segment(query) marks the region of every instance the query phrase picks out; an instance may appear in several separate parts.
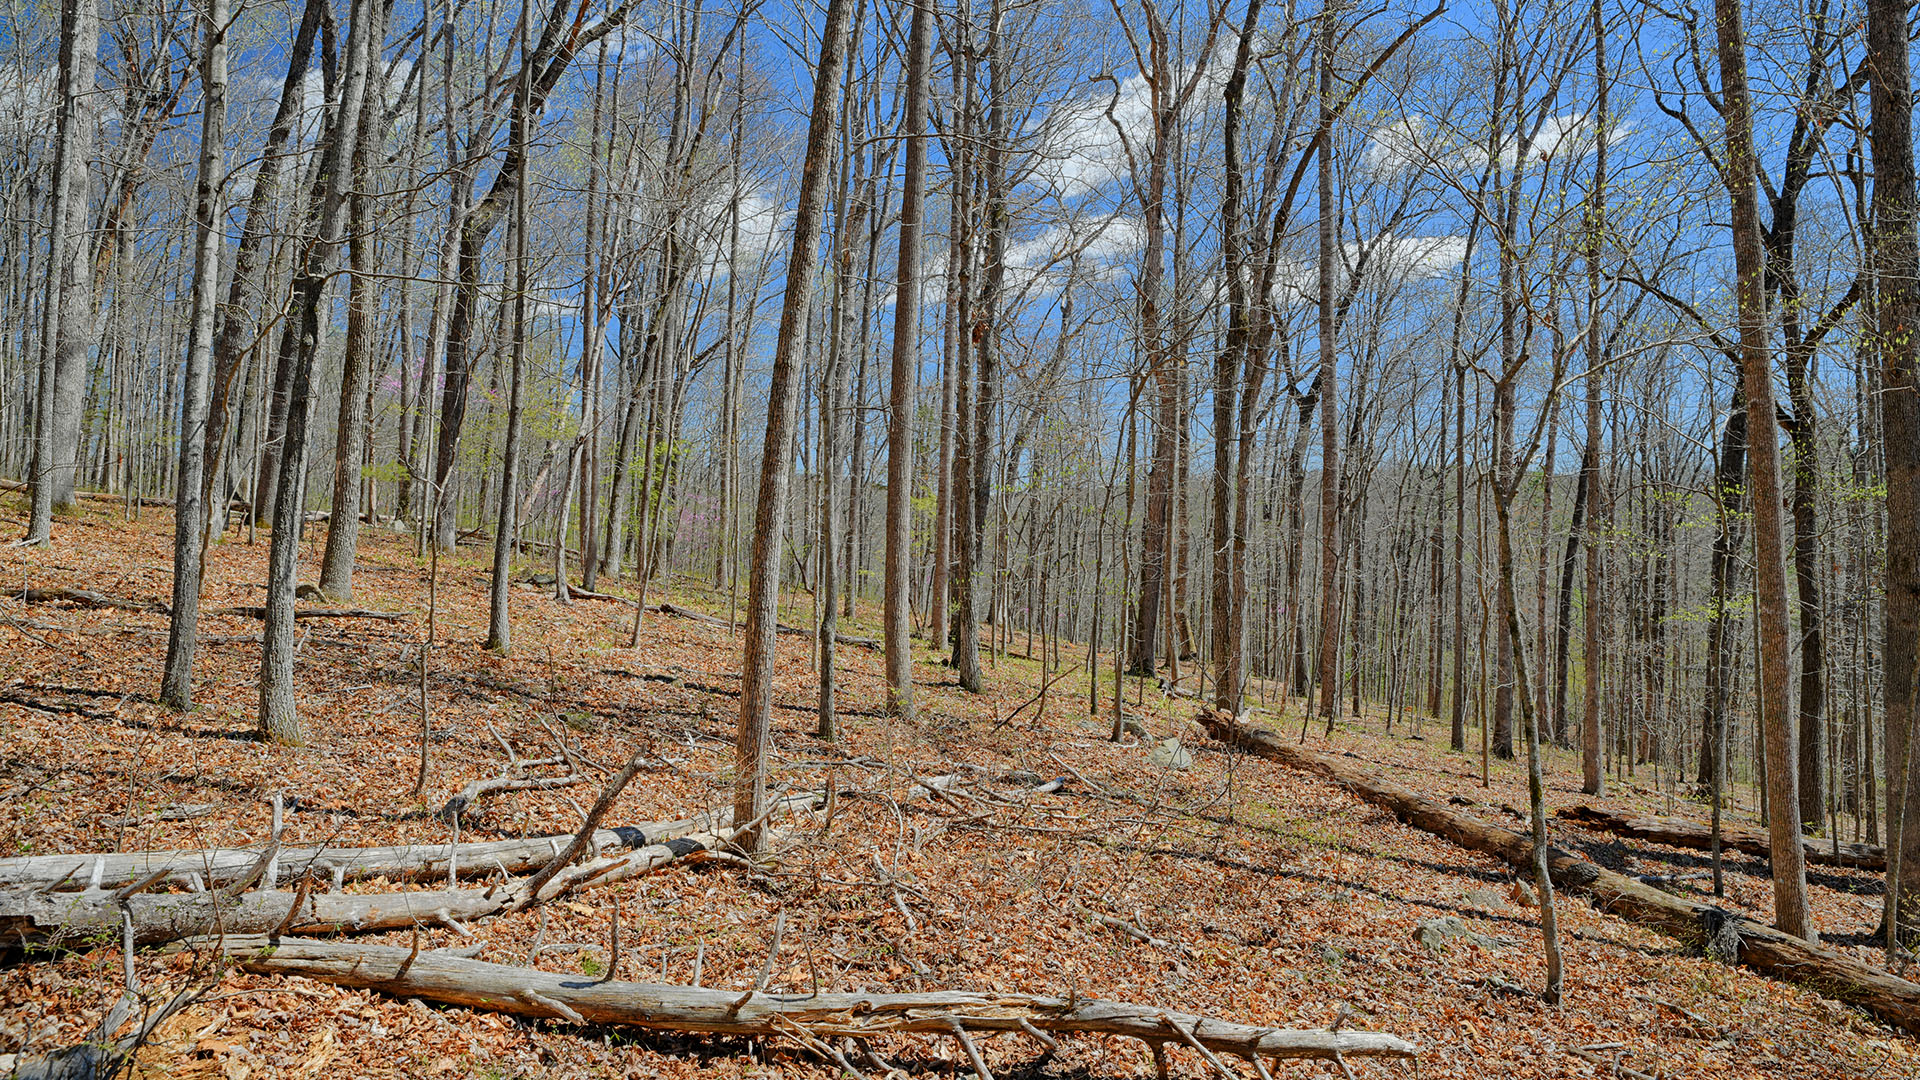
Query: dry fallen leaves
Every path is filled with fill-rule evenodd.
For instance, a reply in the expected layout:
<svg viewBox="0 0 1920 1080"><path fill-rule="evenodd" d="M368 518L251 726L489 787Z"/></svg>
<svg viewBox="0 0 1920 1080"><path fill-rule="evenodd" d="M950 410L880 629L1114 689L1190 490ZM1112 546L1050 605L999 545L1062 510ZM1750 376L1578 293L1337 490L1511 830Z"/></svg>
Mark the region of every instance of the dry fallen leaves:
<svg viewBox="0 0 1920 1080"><path fill-rule="evenodd" d="M1506 868L1406 827L1324 783L1195 740L1187 702L1146 689L1136 711L1155 735L1180 734L1194 758L1185 772L1153 766L1144 745L1106 741L1106 719L1083 718L1085 681L1070 677L1004 727L995 723L1036 694L1040 666L1016 655L995 660L982 696L964 695L931 654L920 655L921 717L910 727L886 722L878 654L841 648L842 741L826 745L809 737L815 683L803 639L781 639L774 782L842 792L830 821L787 822L776 865L693 864L472 928L488 960L522 964L540 939L539 967L598 976L608 962L614 896L623 906L621 977L746 988L765 967L769 989L959 987L1120 997L1266 1024L1387 1029L1421 1044L1420 1077L1597 1076L1607 1071L1569 1052L1599 1045L1620 1066L1664 1076L1837 1078L1915 1075L1914 1043L1808 992L1686 955L1676 944L1573 901L1562 906L1569 965L1565 1004L1553 1010L1507 988L1542 982L1534 909L1468 902L1473 890L1508 891ZM543 756L558 734L594 769L643 749L651 765L623 797L613 819L639 822L726 803L737 700L737 640L722 627L648 614L638 650L625 648L631 608L598 600L555 606L544 591L515 591L516 655L486 655L484 553L470 548L442 561L427 796L411 795L420 728L416 687L426 570L402 539L364 532L354 603L415 618L313 627L297 672L311 747L287 751L252 742L257 622L214 614L204 618L196 711L176 717L154 703L166 626L160 615L0 601L0 855L258 844L267 834L271 793L285 795L287 844L444 843L450 832L428 812L505 761L489 726L524 756ZM141 1077L832 1074L792 1048L630 1033L594 1033L293 980L228 975L204 1001L164 1024L138 1061ZM136 524L98 513L57 531L53 548L0 550L0 579L156 599L169 591L171 523L151 510ZM0 1052L42 1051L77 1040L118 990L120 954L105 944L0 970ZM1490 805L1525 804L1520 773L1501 767L1483 791L1473 761L1359 720L1328 742L1387 765L1426 789ZM511 793L476 805L461 822L463 840L572 830L579 802L563 789ZM1855 950L1875 916L1868 874L1818 874L1813 895L1822 927ZM206 610L257 602L266 546L229 541L210 552ZM1051 1067L1062 1074L1151 1075L1151 1058L1137 1041L1071 1040ZM1430 950L1413 939L1419 922L1452 914L1497 943ZM1764 869L1734 858L1731 902L1763 918L1769 905ZM947 1041L901 1040L878 1050L909 1068L963 1060ZM193 957L142 956L139 974L151 994L190 978ZM1695 855L1632 842L1617 847L1640 873L1688 865ZM1036 1058L1034 1045L1010 1038L980 1044L995 1070ZM908 798L915 778L960 774L954 796ZM1642 999L1673 1002L1727 1034L1714 1040ZM725 613L727 600L681 582L672 601ZM1568 758L1553 755L1552 800L1574 797ZM1133 925L1184 954L1117 932L1088 913ZM1614 806L1664 810L1660 795L1628 792ZM466 944L445 927L427 925L422 947ZM1066 774L1066 795L1025 795L1023 788ZM812 598L797 595L782 620L805 625ZM1175 1049L1180 1074L1204 1076L1205 1064ZM770 926L787 912L778 956L769 964ZM1568 843L1614 844L1561 825ZM194 817L161 813L167 806L207 805ZM867 610L849 632L872 633Z"/></svg>

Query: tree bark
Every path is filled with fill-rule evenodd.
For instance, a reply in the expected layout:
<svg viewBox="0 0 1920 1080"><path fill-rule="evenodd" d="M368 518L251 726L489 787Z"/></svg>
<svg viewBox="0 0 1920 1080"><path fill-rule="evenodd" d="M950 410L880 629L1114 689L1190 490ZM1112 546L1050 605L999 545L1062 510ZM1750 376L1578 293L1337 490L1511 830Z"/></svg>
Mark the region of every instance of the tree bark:
<svg viewBox="0 0 1920 1080"><path fill-rule="evenodd" d="M839 110L853 0L829 0L815 82L806 154L803 163L782 312L771 376L752 548L742 667L741 708L737 732L734 789L734 820L749 823L759 820L766 806L766 770L772 700L783 536L791 474L790 444L793 440L799 395L794 384L795 355L804 348L803 334L817 274L821 226ZM742 845L756 849L764 838L764 830L752 825Z"/></svg>
<svg viewBox="0 0 1920 1080"><path fill-rule="evenodd" d="M204 438L208 412L208 384L211 375L224 214L224 151L228 70L228 0L208 0L201 15L203 38L201 61L202 105L201 141L195 196L195 262L190 335L183 382L179 437L172 601L167 654L159 699L170 708L184 711L192 705L192 675L197 642L197 623L207 511L203 479L206 462Z"/></svg>
<svg viewBox="0 0 1920 1080"><path fill-rule="evenodd" d="M1336 220L1337 206L1334 190L1331 140L1334 111L1332 63L1336 28L1333 9L1322 11L1318 50L1319 112L1317 178L1319 217L1317 228L1317 273L1319 357L1318 381L1321 437L1321 524L1320 533L1321 635L1318 660L1319 712L1331 723L1338 713L1339 696L1338 676L1343 593L1340 570L1342 480L1338 428L1337 325L1335 307Z"/></svg>
<svg viewBox="0 0 1920 1080"><path fill-rule="evenodd" d="M92 277L87 262L89 160L95 123L93 97L100 33L99 7L96 0L62 0L58 85L59 100L45 296L27 540L42 545L50 542L53 511L72 504L77 461L81 403L93 325Z"/></svg>
<svg viewBox="0 0 1920 1080"><path fill-rule="evenodd" d="M384 95L377 92L364 95L350 169L353 177L348 201L347 240L350 268L348 314L336 424L330 515L318 586L330 598L343 601L352 599L352 578L362 512L362 465L369 436L366 398L372 370L380 283L375 274L377 238L371 228L374 157L382 147L376 141ZM378 55L371 66L380 67Z"/></svg>
<svg viewBox="0 0 1920 1080"><path fill-rule="evenodd" d="M407 948L283 940L269 948L266 939L228 938L220 946L239 968L258 974L283 974L535 1018L699 1033L795 1038L807 1047L822 1048L839 1040L918 1032L951 1035L956 1030L1022 1032L1029 1026L1050 1033L1127 1036L1155 1042L1185 1043L1188 1037L1215 1052L1247 1057L1336 1060L1351 1056L1413 1058L1418 1048L1389 1034L1347 1030L1297 1031L1247 1026L1163 1009L1090 998L938 991L904 994L845 993L791 995L657 984L583 980L576 977L425 952L411 958Z"/></svg>
<svg viewBox="0 0 1920 1080"><path fill-rule="evenodd" d="M914 391L919 360L919 325L921 310L923 224L927 164L926 129L931 72L932 3L914 3L905 64L905 100L901 122L904 168L890 369L883 631L889 715L908 721L914 714L910 633Z"/></svg>
<svg viewBox="0 0 1920 1080"><path fill-rule="evenodd" d="M1797 733L1790 705L1790 628L1782 519L1782 486L1767 327L1764 254L1756 194L1751 101L1747 84L1746 44L1740 0L1715 0L1715 19L1727 141L1724 178L1731 200L1730 224L1736 265L1741 361L1748 428L1749 468L1756 560L1756 616L1759 638L1759 684L1767 759L1766 784L1772 813L1768 817L1777 857L1773 859L1775 912L1780 929L1809 941L1818 941L1806 894L1805 862L1799 840L1797 781Z"/></svg>
<svg viewBox="0 0 1920 1080"><path fill-rule="evenodd" d="M271 742L297 746L304 742L293 685L296 566L303 501L311 380L328 321L323 310L331 272L344 236L347 201L364 96L383 33L380 9L374 0L355 0L348 36L340 102L332 114L315 183L313 231L292 290L292 318L285 333L298 336L292 350L282 349L291 362L286 424L274 499L272 539L269 552L258 715L262 733Z"/></svg>
<svg viewBox="0 0 1920 1080"><path fill-rule="evenodd" d="M1906 5L1898 0L1867 0L1866 15L1872 139L1874 242L1873 260L1878 280L1876 340L1884 355L1883 448L1886 475L1886 594L1884 624L1886 778L1891 857L1888 888L1888 920L1907 943L1920 937L1920 788L1912 766L1920 633L1920 341L1920 241L1916 237L1916 214L1920 212L1920 194L1916 190L1912 134L1913 108Z"/></svg>

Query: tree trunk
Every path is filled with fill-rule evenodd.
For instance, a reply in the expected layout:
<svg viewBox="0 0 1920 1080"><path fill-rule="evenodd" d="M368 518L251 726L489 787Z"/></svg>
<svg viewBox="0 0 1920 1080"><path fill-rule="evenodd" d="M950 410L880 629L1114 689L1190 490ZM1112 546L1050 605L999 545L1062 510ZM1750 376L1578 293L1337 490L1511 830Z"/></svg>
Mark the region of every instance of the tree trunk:
<svg viewBox="0 0 1920 1080"><path fill-rule="evenodd" d="M512 557L520 524L518 520L519 481L526 373L526 294L528 285L526 235L528 208L526 186L516 188L506 247L511 328L508 406L502 458L500 488L489 594L489 630L484 649L504 656L511 651L510 584ZM564 548L564 523L555 545ZM525 45L523 26L521 45Z"/></svg>
<svg viewBox="0 0 1920 1080"><path fill-rule="evenodd" d="M1912 135L1913 111L1906 5L1895 0L1869 0L1866 7L1868 68L1872 74L1871 99L1874 240L1873 263L1879 280L1877 342L1884 354L1883 434L1886 480L1886 590L1884 635L1885 741L1890 858L1887 917L1904 942L1920 938L1920 789L1912 766L1920 633L1920 341L1920 243L1916 239L1916 214L1920 212L1920 194L1916 190Z"/></svg>
<svg viewBox="0 0 1920 1080"><path fill-rule="evenodd" d="M86 259L89 216L89 164L95 124L94 89L100 33L99 6L94 0L62 0L58 85L59 100L43 322L27 540L40 544L50 543L53 511L72 504L77 462L81 404L93 327L92 275Z"/></svg>
<svg viewBox="0 0 1920 1080"><path fill-rule="evenodd" d="M427 951L411 957L408 949L389 946L337 946L313 941L228 938L222 948L237 966L252 973L296 975L342 985L543 1019L562 1018L579 1024L620 1025L694 1033L790 1038L824 1053L844 1038L859 1039L904 1033L1023 1032L1030 1028L1058 1034L1129 1036L1157 1043L1202 1044L1210 1052L1252 1057L1337 1060L1363 1056L1413 1058L1416 1047L1389 1034L1357 1031L1292 1031L1248 1026L1146 1006L1074 996L1063 998L941 990L909 994L848 993L795 995L579 978Z"/></svg>
<svg viewBox="0 0 1920 1080"><path fill-rule="evenodd" d="M1805 861L1799 843L1797 780L1797 733L1790 707L1790 627L1781 515L1782 489L1767 326L1764 256L1756 196L1751 103L1747 85L1746 45L1740 0L1715 0L1716 30L1725 119L1726 154L1724 177L1731 199L1730 222L1736 266L1741 358L1748 431L1750 480L1756 559L1756 618L1759 641L1759 685L1767 758L1771 765L1766 774L1774 848L1773 873L1776 918L1781 930L1812 942L1817 940L1806 893Z"/></svg>
<svg viewBox="0 0 1920 1080"><path fill-rule="evenodd" d="M1695 850L1712 850L1711 826L1687 818L1635 815L1593 805L1576 805L1563 808L1557 816L1591 828L1600 828L1617 834ZM1825 840L1806 839L1801 844L1809 863L1884 871L1887 865L1886 850L1875 845L1857 844L1832 844ZM1722 831L1720 840L1723 847L1767 858L1771 850L1771 837L1765 832L1735 829Z"/></svg>
<svg viewBox="0 0 1920 1080"><path fill-rule="evenodd" d="M904 166L889 394L884 621L884 639L889 714L905 721L913 717L912 662L910 632L914 391L918 363L922 278L921 271L927 161L926 128L931 71L932 3L914 4L904 72L905 83L901 135L904 145Z"/></svg>
<svg viewBox="0 0 1920 1080"><path fill-rule="evenodd" d="M312 201L315 227L292 291L292 319L285 333L299 335L293 349L283 351L291 360L287 415L272 517L273 529L269 554L259 694L261 731L270 741L286 745L303 744L293 683L296 565L303 504L311 380L328 321L323 310L329 280L345 230L346 207L364 94L382 39L380 11L373 0L356 0L352 11L339 104L331 114Z"/></svg>
<svg viewBox="0 0 1920 1080"><path fill-rule="evenodd" d="M1337 205L1334 190L1331 140L1334 107L1332 63L1336 28L1333 10L1322 12L1318 51L1319 110L1317 178L1318 200L1317 251L1321 476L1320 585L1321 634L1318 663L1321 715L1331 723L1338 713L1342 590L1340 572L1342 482L1338 426L1337 326L1335 308L1336 221Z"/></svg>
<svg viewBox="0 0 1920 1080"><path fill-rule="evenodd" d="M734 788L734 820L749 823L743 846L758 849L766 833L756 825L766 806L766 772L772 700L783 536L791 474L790 444L793 440L799 395L794 384L794 355L804 347L803 335L817 275L821 224L837 127L853 0L829 0L815 82L807 145L793 225L793 239L769 391L769 403L755 515L742 669L741 708L737 734Z"/></svg>
<svg viewBox="0 0 1920 1080"><path fill-rule="evenodd" d="M193 666L197 643L197 623L207 507L203 485L209 380L211 374L224 212L224 149L228 71L228 0L208 0L200 19L204 21L201 59L202 123L195 200L195 261L190 334L183 383L178 449L178 477L175 513L174 573L167 656L160 693L162 703L182 712L191 707Z"/></svg>
<svg viewBox="0 0 1920 1080"><path fill-rule="evenodd" d="M376 134L384 99L379 93L366 94L351 166L354 179L348 201L348 245L350 266L348 316L336 426L331 510L318 587L327 597L343 601L352 599L352 575L357 549L362 503L362 465L368 442L366 399L372 370L380 281L375 275L377 236L370 231L374 157L381 147Z"/></svg>

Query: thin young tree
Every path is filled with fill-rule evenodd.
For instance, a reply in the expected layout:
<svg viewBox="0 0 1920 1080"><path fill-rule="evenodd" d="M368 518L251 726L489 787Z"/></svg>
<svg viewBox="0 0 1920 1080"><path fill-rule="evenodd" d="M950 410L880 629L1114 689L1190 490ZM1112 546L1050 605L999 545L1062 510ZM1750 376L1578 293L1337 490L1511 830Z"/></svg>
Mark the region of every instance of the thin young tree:
<svg viewBox="0 0 1920 1080"><path fill-rule="evenodd" d="M529 184L521 184L515 189L507 239L511 338L507 419L501 469L500 491L489 593L489 632L484 648L505 656L511 649L510 600L511 563L518 532L517 510L526 376L526 297L528 284L526 246ZM516 116L515 130L525 139L525 116ZM564 549L564 528L555 545ZM520 33L524 47L525 28L523 21ZM521 76L524 91L526 71ZM520 108L525 109L525 93Z"/></svg>

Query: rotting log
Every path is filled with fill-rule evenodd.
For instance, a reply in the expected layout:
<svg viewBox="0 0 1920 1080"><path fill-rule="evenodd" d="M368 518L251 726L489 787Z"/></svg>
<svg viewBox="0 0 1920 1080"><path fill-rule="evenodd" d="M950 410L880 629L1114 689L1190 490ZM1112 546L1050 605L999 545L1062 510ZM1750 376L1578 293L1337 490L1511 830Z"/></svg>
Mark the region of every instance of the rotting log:
<svg viewBox="0 0 1920 1080"><path fill-rule="evenodd" d="M1549 871L1556 886L1587 896L1597 907L1696 946L1738 937L1735 961L1757 971L1800 984L1834 999L1863 1008L1887 1023L1920 1035L1920 985L1716 906L1673 895L1629 876L1605 869L1557 847L1549 850ZM1210 709L1198 717L1213 738L1280 763L1330 779L1368 803L1387 809L1403 822L1524 869L1531 867L1531 838L1427 797L1352 758L1341 758L1304 749L1269 730L1235 723Z"/></svg>
<svg viewBox="0 0 1920 1080"><path fill-rule="evenodd" d="M1556 816L1580 825L1625 836L1688 849L1710 850L1712 833L1710 824L1676 816L1632 815L1588 804L1577 804L1559 809ZM1809 863L1884 872L1886 868L1886 849L1875 845L1825 842L1810 839L1802 842ZM1769 858L1771 850L1770 839L1766 833L1754 830L1722 827L1722 848Z"/></svg>
<svg viewBox="0 0 1920 1080"><path fill-rule="evenodd" d="M148 601L111 596L85 589L70 587L54 587L46 588L32 587L9 595L18 597L31 604L66 603L81 607L130 611L138 613L170 614L169 604L156 600Z"/></svg>
<svg viewBox="0 0 1920 1080"><path fill-rule="evenodd" d="M359 619L389 621L397 621L409 618L411 613L351 608L297 608L294 613L294 619ZM264 606L240 605L217 609L212 614L264 619L266 610Z"/></svg>
<svg viewBox="0 0 1920 1080"><path fill-rule="evenodd" d="M485 888L360 894L322 892L312 884L292 890L258 890L232 895L220 890L166 894L130 894L95 888L81 893L58 893L32 888L0 889L0 940L10 944L42 944L122 932L123 917L131 922L134 944L149 945L208 935L357 933L439 924L466 936L465 922L505 912L524 899L532 879L515 878ZM600 886L651 873L679 860L704 856L727 845L735 830L723 829L675 837L563 869L540 888L542 902L579 889Z"/></svg>
<svg viewBox="0 0 1920 1080"><path fill-rule="evenodd" d="M1214 1053L1244 1057L1334 1060L1357 1057L1412 1058L1419 1048L1391 1034L1350 1030L1300 1031L1241 1024L1109 1000L949 990L904 994L855 993L783 994L591 979L395 947L282 940L269 949L266 940L230 937L204 944L222 950L239 968L257 974L301 976L333 984L535 1018L693 1033L790 1038L809 1048L847 1038L860 1039L913 1032L952 1035L956 1031L1026 1033L1028 1026L1045 1033L1126 1036L1161 1044L1181 1040L1183 1031Z"/></svg>
<svg viewBox="0 0 1920 1080"><path fill-rule="evenodd" d="M677 605L663 602L647 609L666 615L714 625L732 630L736 629L725 620ZM878 639L858 637L835 632L834 639L837 644L878 650L880 646ZM812 637L816 636L815 631L779 623L775 629L781 634Z"/></svg>
<svg viewBox="0 0 1920 1080"><path fill-rule="evenodd" d="M282 847L276 858L279 877L285 881L309 874L344 881L384 877L394 881L445 878L451 864L460 876L515 875L540 869L571 841L572 833L519 839L460 843L428 843L360 848ZM0 887L33 886L47 891L116 888L149 878L153 884L214 886L240 878L254 868L261 850L252 848L26 856L0 859ZM637 849L722 826L731 820L730 807L679 819L600 829L594 832L590 854L617 849ZM778 805L782 809L797 809L821 798L816 792L789 796Z"/></svg>
<svg viewBox="0 0 1920 1080"><path fill-rule="evenodd" d="M472 889L358 894L273 890L257 890L230 897L218 891L165 894L140 894L122 898L106 889L78 893L42 893L35 889L0 890L0 939L11 945L42 945L121 933L123 913L131 921L135 945L149 945L218 933L247 934L292 933L305 935L375 931L436 924L462 929L458 924L498 913L505 907L504 889Z"/></svg>

